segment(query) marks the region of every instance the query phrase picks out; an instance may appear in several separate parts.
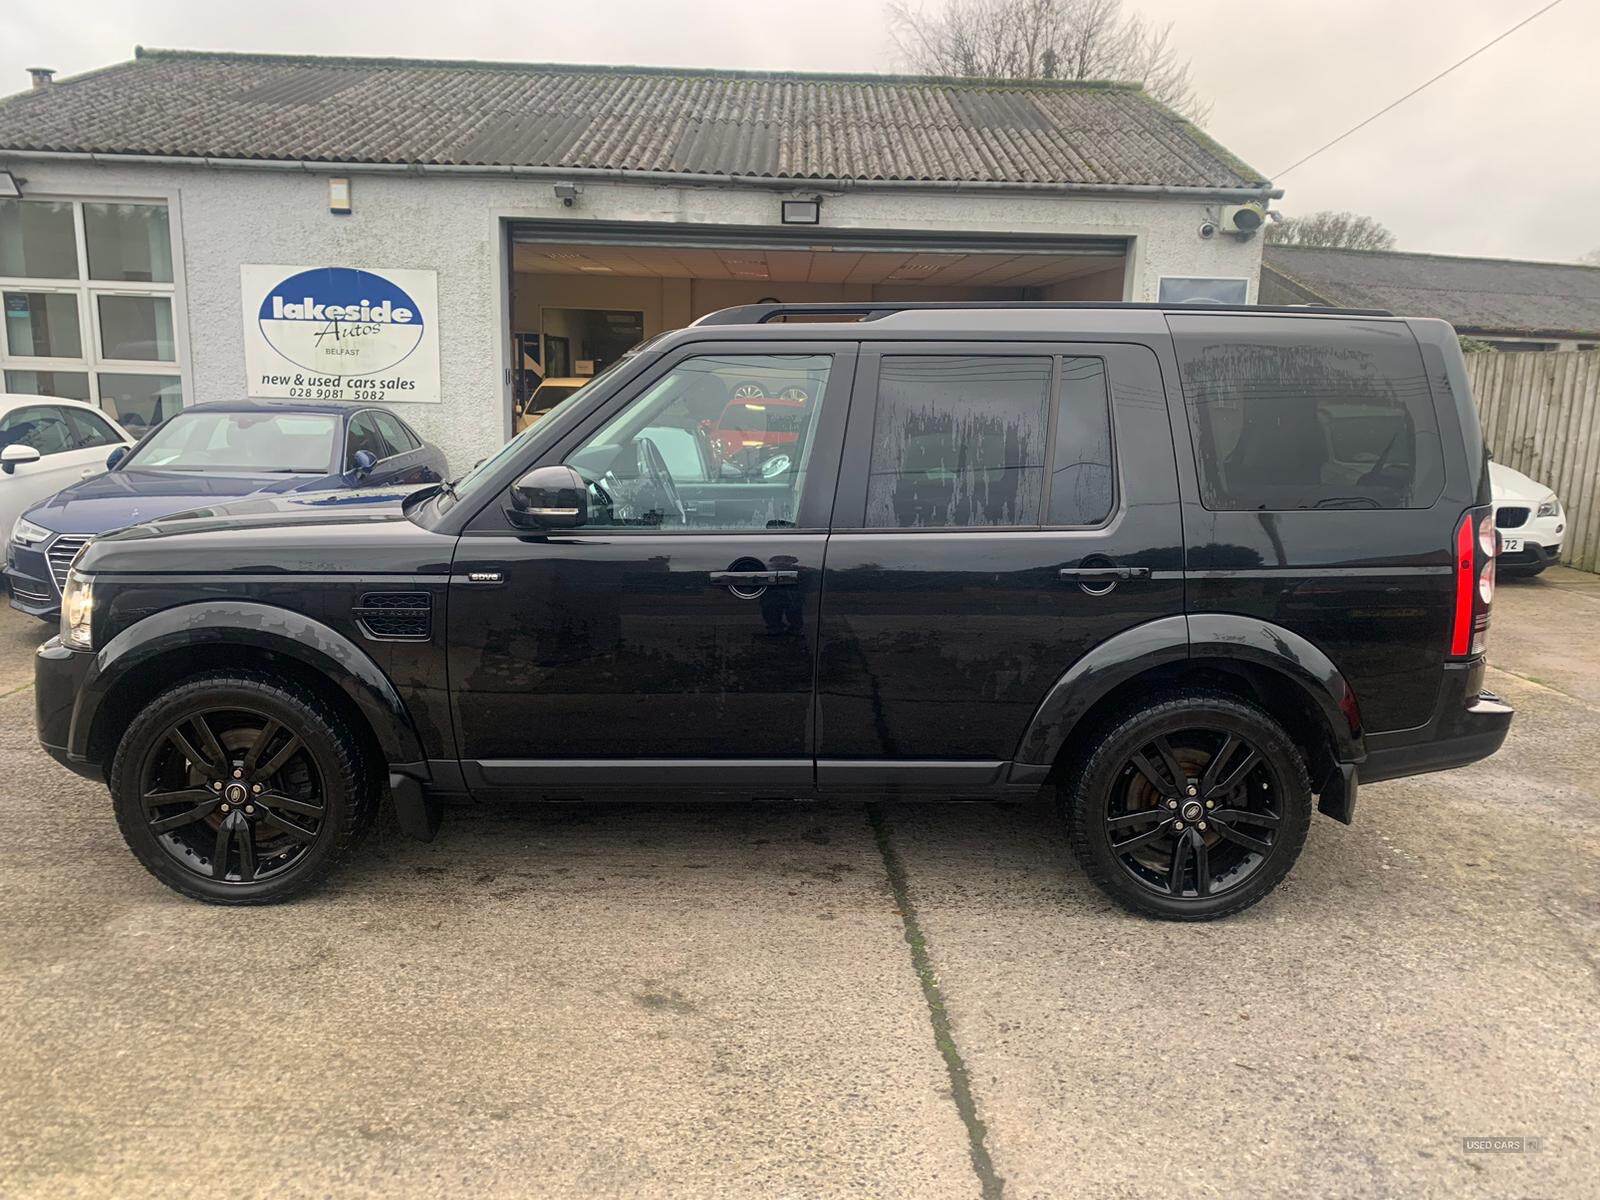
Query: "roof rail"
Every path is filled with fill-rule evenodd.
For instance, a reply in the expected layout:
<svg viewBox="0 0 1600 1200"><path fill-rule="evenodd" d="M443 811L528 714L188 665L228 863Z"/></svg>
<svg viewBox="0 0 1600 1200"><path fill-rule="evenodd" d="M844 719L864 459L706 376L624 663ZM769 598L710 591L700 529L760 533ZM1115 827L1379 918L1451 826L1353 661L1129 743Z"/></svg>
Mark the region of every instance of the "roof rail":
<svg viewBox="0 0 1600 1200"><path fill-rule="evenodd" d="M696 326L746 324L763 324L791 317L819 318L826 317L854 318L866 322L906 311L1052 309L1069 310L1111 309L1201 313L1265 313L1392 317L1394 312L1384 309L1362 309L1312 305L1285 306L1185 303L1172 304L1114 301L870 301L866 302L770 303L740 305L705 314L691 323Z"/></svg>

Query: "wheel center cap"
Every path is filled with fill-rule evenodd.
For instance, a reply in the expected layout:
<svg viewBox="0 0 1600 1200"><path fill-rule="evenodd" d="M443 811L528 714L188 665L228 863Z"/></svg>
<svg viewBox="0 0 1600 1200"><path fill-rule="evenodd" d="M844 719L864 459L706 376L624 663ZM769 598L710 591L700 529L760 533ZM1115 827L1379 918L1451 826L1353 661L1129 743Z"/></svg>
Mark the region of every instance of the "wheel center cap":
<svg viewBox="0 0 1600 1200"><path fill-rule="evenodd" d="M244 803L248 797L248 790L245 785L239 782L232 782L225 787L223 795L228 802L235 805Z"/></svg>
<svg viewBox="0 0 1600 1200"><path fill-rule="evenodd" d="M1190 801L1182 807L1182 816L1187 821L1194 821L1199 819L1203 812L1201 804L1196 801Z"/></svg>

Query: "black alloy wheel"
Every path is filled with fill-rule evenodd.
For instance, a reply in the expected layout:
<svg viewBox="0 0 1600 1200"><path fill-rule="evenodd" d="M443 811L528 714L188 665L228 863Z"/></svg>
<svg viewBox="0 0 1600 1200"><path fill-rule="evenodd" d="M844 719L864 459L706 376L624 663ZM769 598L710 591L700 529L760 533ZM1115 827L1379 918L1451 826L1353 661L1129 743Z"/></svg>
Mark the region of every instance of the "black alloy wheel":
<svg viewBox="0 0 1600 1200"><path fill-rule="evenodd" d="M1075 850L1093 880L1123 905L1142 913L1176 919L1207 919L1234 913L1260 900L1283 878L1300 851L1309 823L1311 796L1302 755L1279 726L1260 710L1224 694L1191 693L1148 706L1125 717L1101 737L1084 766L1069 812Z"/></svg>
<svg viewBox="0 0 1600 1200"><path fill-rule="evenodd" d="M131 725L113 762L112 790L119 823L131 849L157 877L184 894L221 903L264 903L286 898L315 883L351 846L368 820L370 805L356 740L319 698L290 683L261 676L232 673L200 677L158 697Z"/></svg>

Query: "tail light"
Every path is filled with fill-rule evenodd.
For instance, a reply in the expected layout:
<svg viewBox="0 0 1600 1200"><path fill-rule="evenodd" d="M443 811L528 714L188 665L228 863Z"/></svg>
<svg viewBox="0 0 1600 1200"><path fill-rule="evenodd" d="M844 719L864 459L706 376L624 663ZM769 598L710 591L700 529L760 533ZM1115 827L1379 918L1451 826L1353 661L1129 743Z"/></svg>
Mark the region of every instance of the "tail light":
<svg viewBox="0 0 1600 1200"><path fill-rule="evenodd" d="M1449 652L1457 658L1484 654L1495 585L1495 561L1498 545L1498 533L1495 527L1492 509L1480 508L1466 511L1458 525L1454 539L1454 607Z"/></svg>

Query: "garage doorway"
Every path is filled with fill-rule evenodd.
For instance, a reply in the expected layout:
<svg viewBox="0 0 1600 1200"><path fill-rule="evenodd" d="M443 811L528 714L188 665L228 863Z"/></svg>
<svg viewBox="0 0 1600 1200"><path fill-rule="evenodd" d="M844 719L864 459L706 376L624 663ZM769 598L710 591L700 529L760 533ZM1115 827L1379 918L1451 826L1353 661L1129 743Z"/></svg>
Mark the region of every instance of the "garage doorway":
<svg viewBox="0 0 1600 1200"><path fill-rule="evenodd" d="M1123 238L1067 237L912 230L900 231L513 220L505 224L510 330L515 364L508 373L515 411L522 412L539 379L598 371L630 345L728 306L760 302L1122 300L1128 295L1129 242Z"/></svg>

